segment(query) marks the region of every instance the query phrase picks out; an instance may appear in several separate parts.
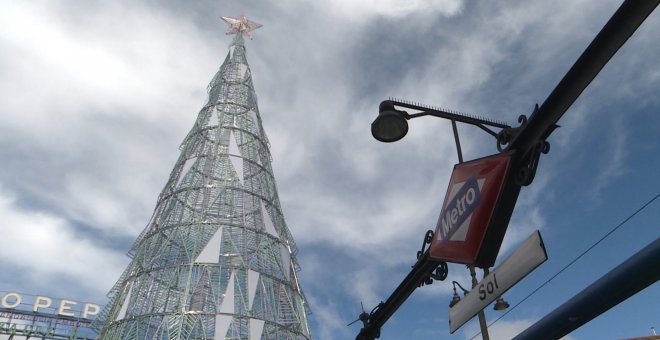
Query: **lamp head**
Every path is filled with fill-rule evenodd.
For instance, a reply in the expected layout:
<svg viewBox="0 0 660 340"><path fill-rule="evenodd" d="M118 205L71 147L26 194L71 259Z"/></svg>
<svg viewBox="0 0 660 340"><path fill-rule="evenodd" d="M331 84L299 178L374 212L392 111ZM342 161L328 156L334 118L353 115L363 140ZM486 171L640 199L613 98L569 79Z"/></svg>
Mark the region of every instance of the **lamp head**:
<svg viewBox="0 0 660 340"><path fill-rule="evenodd" d="M500 296L501 297L498 297L494 306L494 310L498 311L502 311L506 310L509 306L509 303L507 302Z"/></svg>
<svg viewBox="0 0 660 340"><path fill-rule="evenodd" d="M451 301L449 305L450 308L457 304L461 300L459 295L457 293L455 289L454 288L454 293Z"/></svg>
<svg viewBox="0 0 660 340"><path fill-rule="evenodd" d="M393 102L386 100L379 105L379 115L373 122L371 125L372 134L374 138L382 142L394 142L399 140L405 136L408 132L407 113L404 111L395 110Z"/></svg>

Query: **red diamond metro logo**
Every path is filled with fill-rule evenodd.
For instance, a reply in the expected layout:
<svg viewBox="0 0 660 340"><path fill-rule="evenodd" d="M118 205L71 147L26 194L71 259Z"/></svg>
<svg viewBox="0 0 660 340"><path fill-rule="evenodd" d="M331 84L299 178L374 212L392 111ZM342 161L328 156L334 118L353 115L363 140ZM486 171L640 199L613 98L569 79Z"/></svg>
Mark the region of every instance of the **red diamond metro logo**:
<svg viewBox="0 0 660 340"><path fill-rule="evenodd" d="M430 257L438 260L473 265L477 258L490 224L494 209L497 203L511 157L511 153L500 153L495 155L455 165L450 181L441 213L436 226L435 235L430 247Z"/></svg>

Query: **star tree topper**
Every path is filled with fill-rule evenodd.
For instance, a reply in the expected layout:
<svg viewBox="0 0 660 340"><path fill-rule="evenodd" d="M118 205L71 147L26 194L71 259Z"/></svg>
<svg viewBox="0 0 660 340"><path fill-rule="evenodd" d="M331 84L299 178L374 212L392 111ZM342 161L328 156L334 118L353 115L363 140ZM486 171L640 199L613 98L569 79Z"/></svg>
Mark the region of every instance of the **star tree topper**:
<svg viewBox="0 0 660 340"><path fill-rule="evenodd" d="M230 25L227 35L238 33L246 35L252 40L251 31L255 30L263 26L263 25L247 19L243 13L239 18L229 17L221 17L221 19Z"/></svg>

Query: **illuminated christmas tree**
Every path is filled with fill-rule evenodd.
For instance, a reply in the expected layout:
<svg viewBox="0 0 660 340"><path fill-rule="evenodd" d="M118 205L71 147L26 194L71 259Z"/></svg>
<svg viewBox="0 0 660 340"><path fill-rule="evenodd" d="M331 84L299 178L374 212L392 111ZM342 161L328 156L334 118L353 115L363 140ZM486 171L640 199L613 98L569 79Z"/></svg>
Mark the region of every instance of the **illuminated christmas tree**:
<svg viewBox="0 0 660 340"><path fill-rule="evenodd" d="M247 63L243 36L262 26L241 16L237 18L222 17L230 26L229 34L235 34L226 58L208 86L208 102L201 110L193 127L181 144L181 154L158 200L152 218L129 252L132 261L109 293L109 302L97 319L101 339L247 339L311 339L307 317L308 308L297 278L296 246L287 226L281 209L272 168L268 141L262 125L250 69Z"/></svg>

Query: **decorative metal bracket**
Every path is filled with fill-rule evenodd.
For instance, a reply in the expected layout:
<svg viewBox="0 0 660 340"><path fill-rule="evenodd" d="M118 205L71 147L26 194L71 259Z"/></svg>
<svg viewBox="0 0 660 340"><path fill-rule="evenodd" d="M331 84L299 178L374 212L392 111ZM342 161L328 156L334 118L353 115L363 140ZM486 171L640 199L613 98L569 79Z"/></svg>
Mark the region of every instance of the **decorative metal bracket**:
<svg viewBox="0 0 660 340"><path fill-rule="evenodd" d="M502 152L505 148L504 146L512 142L519 133L527 124L528 119L526 115L519 115L518 121L521 125L517 127L511 127L502 129L497 135L497 147L498 151ZM534 113L538 110L539 106L536 104L534 109Z"/></svg>
<svg viewBox="0 0 660 340"><path fill-rule="evenodd" d="M448 274L448 266L446 262L440 262L437 267L433 269L425 276L420 280L419 287L426 285L432 284L435 279L441 281L445 280ZM419 260L426 252L428 250L427 245L430 245L433 239L434 235L434 230L428 230L425 235L421 249L417 253L417 259Z"/></svg>
<svg viewBox="0 0 660 340"><path fill-rule="evenodd" d="M541 140L536 142L532 148L528 150L526 154L523 155L522 159L523 165L518 168L515 177L516 184L523 186L527 186L532 183L535 176L541 153L546 154L550 151L550 145L547 141Z"/></svg>
<svg viewBox="0 0 660 340"><path fill-rule="evenodd" d="M416 258L419 260L423 255L427 249L426 244L430 245L433 239L434 234L434 230L428 230L425 235L423 241L423 243L421 248L418 252L417 250Z"/></svg>
<svg viewBox="0 0 660 340"><path fill-rule="evenodd" d="M448 266L446 262L440 262L438 266L420 281L419 287L432 284L434 280L443 281L447 278L448 274Z"/></svg>
<svg viewBox="0 0 660 340"><path fill-rule="evenodd" d="M550 144L544 139L536 141L520 158L520 165L516 170L515 178L516 184L523 186L527 186L533 182L541 154L547 154L550 149ZM517 136L527 125L528 119L526 115L520 115L518 119L520 126L513 128L504 128L497 136L497 145L498 151L502 152L505 148L504 146L511 143ZM559 126L557 125L552 125L544 135L547 136ZM537 103L532 114L533 116L539 109L539 105Z"/></svg>

